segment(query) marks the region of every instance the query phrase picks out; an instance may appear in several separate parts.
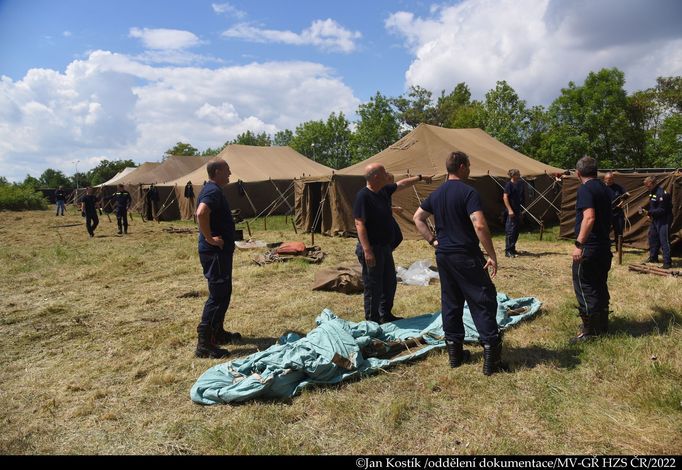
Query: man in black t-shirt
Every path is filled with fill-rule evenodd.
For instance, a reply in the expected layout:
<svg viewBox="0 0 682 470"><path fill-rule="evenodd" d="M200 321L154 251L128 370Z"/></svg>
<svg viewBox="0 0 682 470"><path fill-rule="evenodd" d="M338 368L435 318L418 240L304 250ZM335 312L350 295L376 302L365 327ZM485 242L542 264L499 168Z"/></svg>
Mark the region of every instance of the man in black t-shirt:
<svg viewBox="0 0 682 470"><path fill-rule="evenodd" d="M626 200L629 195L622 186L614 182L614 176L612 172L607 172L604 176L604 182L611 198L612 208L612 225L616 244L618 242L618 238L623 235L625 223L625 217L622 207L622 203Z"/></svg>
<svg viewBox="0 0 682 470"><path fill-rule="evenodd" d="M219 348L220 344L232 343L241 339L241 334L224 331L223 323L231 299L232 287L232 275L235 227L229 204L222 189L229 182L230 170L229 166L223 159L217 159L206 164L209 180L202 189L198 198L198 205L196 215L199 227L198 249L204 275L208 282L209 295L204 307L200 323L197 328L198 342L195 354L198 357L222 358L230 354L228 350Z"/></svg>
<svg viewBox="0 0 682 470"><path fill-rule="evenodd" d="M391 176L380 163L372 163L365 168L366 186L357 193L353 208L353 214L359 242L356 247L356 254L363 270L365 319L382 324L401 319L391 314L397 285L395 266L392 253L396 234L391 205L391 195L397 191L409 187L422 180L431 183L431 177L414 176L403 179L395 183L391 183Z"/></svg>
<svg viewBox="0 0 682 470"><path fill-rule="evenodd" d="M525 202L524 189L524 183L521 179L520 171L517 169L510 169L508 173L510 180L506 184L504 188L503 200L506 210L505 235L505 257L517 257L516 244L519 234L521 218L521 205Z"/></svg>
<svg viewBox="0 0 682 470"><path fill-rule="evenodd" d="M490 375L507 367L501 361L502 340L496 319L497 309L496 289L491 279L497 273L497 259L489 230L482 209L482 204L478 192L464 182L470 174L470 161L465 152L452 152L446 162L448 180L424 200L415 213L413 219L418 230L429 243L435 247L441 287L442 320L450 366L457 367L470 358L470 353L462 348L465 335L463 320L463 303L467 303L484 349L483 374ZM431 233L426 221L432 214L434 218L436 234ZM480 241L488 256L486 262L479 246Z"/></svg>
<svg viewBox="0 0 682 470"><path fill-rule="evenodd" d="M610 236L612 215L611 196L603 181L597 178L597 164L594 158L585 156L578 161L576 167L577 175L582 183L577 192L575 232L576 238L573 254L572 274L574 289L578 303L579 315L582 321L581 330L571 342L583 342L608 331L609 302L610 298L607 281L612 259L610 248Z"/></svg>
<svg viewBox="0 0 682 470"><path fill-rule="evenodd" d="M65 207L66 195L65 191L63 190L63 186L59 186L55 193L56 209L56 216L60 215L64 216Z"/></svg>
<svg viewBox="0 0 682 470"><path fill-rule="evenodd" d="M97 212L97 208L99 199L94 193L92 187L86 187L86 194L80 199L81 211L86 220L86 228L89 234L90 238L94 237L95 230L99 223Z"/></svg>

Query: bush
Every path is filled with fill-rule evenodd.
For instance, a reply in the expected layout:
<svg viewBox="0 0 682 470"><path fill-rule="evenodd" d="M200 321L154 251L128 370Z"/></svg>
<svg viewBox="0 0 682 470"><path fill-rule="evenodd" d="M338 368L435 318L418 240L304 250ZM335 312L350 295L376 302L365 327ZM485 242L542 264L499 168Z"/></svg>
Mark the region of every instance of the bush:
<svg viewBox="0 0 682 470"><path fill-rule="evenodd" d="M29 210L46 210L48 207L48 201L39 193L32 188L19 185L0 185L0 210L10 210L14 211Z"/></svg>

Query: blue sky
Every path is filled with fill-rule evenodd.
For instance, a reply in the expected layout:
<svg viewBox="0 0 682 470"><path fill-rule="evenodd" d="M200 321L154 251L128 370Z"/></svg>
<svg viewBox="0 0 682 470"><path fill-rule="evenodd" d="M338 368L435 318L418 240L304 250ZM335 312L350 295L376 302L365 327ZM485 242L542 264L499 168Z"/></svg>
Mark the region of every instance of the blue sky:
<svg viewBox="0 0 682 470"><path fill-rule="evenodd" d="M656 76L682 75L682 2L675 0L470 0L440 2L365 0L334 1L69 0L0 0L0 175L19 181L28 173L38 177L48 166L72 175L76 159L82 172L104 159L131 158L138 162L159 160L164 151L182 139L200 149L215 147L247 130L272 133L340 110L351 118L358 105L377 92L396 97L412 85L421 85L437 94L465 81L479 100L499 80L506 79L529 104L549 104L571 80L581 83L589 71L615 66L625 71L629 91L654 86Z"/></svg>

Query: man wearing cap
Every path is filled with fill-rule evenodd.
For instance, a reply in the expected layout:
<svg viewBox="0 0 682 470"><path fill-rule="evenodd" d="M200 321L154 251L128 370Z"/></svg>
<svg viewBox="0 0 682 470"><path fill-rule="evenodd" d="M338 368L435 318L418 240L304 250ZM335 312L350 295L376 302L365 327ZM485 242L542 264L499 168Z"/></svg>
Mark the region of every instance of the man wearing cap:
<svg viewBox="0 0 682 470"><path fill-rule="evenodd" d="M483 374L489 375L507 368L501 361L502 339L496 319L497 309L496 289L491 279L497 273L497 259L488 226L482 210L482 204L478 192L464 182L470 174L470 158L463 152L457 151L450 154L445 163L449 178L425 199L412 217L419 232L435 249L441 288L442 321L450 367L458 367L470 358L470 353L462 348L465 335L463 317L464 302L467 303L484 349ZM431 214L434 218L436 234L432 234L426 223ZM479 246L480 241L488 256L486 261Z"/></svg>
<svg viewBox="0 0 682 470"><path fill-rule="evenodd" d="M653 263L658 263L658 252L662 250L663 256L663 268L668 269L672 267L671 248L669 240L669 229L672 222L672 202L670 194L661 187L656 181L655 177L649 176L644 179L643 184L649 191L648 204L639 212L646 212L651 222L648 233L649 251L649 257L647 261Z"/></svg>
<svg viewBox="0 0 682 470"><path fill-rule="evenodd" d="M397 285L396 272L392 253L396 234L391 205L391 195L397 191L409 187L422 180L430 183L432 178L420 175L406 178L391 184L391 176L380 163L372 163L365 168L366 187L361 189L356 196L353 208L353 215L358 236L358 243L355 251L362 268L364 288L364 301L365 319L382 324L401 319L391 314Z"/></svg>
<svg viewBox="0 0 682 470"><path fill-rule="evenodd" d="M610 298L607 281L612 259L610 247L610 238L612 211L610 194L604 183L597 176L597 162L593 157L585 156L577 162L576 171L581 183L577 193L575 231L576 239L573 254L572 275L575 294L578 302L578 309L582 324L581 330L571 342L583 342L608 331L609 302Z"/></svg>
<svg viewBox="0 0 682 470"><path fill-rule="evenodd" d="M238 333L231 333L224 330L223 322L231 299L232 287L232 275L235 227L229 204L221 188L228 183L231 172L228 165L223 159L215 159L206 164L209 179L200 192L196 214L199 227L198 248L200 260L204 275L208 282L209 295L204 307L200 323L197 328L198 342L195 353L196 357L222 358L230 354L228 350L219 348L219 344L226 344L238 341L242 336Z"/></svg>

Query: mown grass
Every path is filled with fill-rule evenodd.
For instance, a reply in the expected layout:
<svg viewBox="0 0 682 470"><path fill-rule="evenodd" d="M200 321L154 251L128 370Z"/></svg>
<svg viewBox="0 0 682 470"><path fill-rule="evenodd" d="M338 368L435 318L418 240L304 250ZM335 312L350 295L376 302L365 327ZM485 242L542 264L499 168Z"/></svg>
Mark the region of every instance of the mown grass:
<svg viewBox="0 0 682 470"><path fill-rule="evenodd" d="M615 264L610 276L613 318L611 335L580 347L567 344L578 325L570 277L570 243L556 240L556 232L547 233L541 243L537 233L520 237L519 248L529 253L517 259L502 259L496 287L512 296L537 295L544 303L542 314L505 334L505 355L513 371L487 378L481 374L481 349L472 346L473 362L453 371L446 367L446 355L441 350L424 359L361 380L306 390L301 396L281 402L252 402L237 406L200 407L189 401L189 389L202 372L219 361L194 359L195 330L207 290L198 261L195 236L162 232L168 226L192 227L191 223L143 223L135 217L127 237L117 237L115 225L103 217L95 239L88 239L82 219L72 208L67 217L55 217L52 212L0 213L0 339L0 382L0 453L29 454L204 454L477 454L486 453L677 454L682 446L682 280L634 274ZM295 263L257 267L250 259L257 253L238 251L234 265L234 292L226 326L245 335L244 343L230 348L236 358L267 348L286 330L308 332L322 309L328 306L345 319L362 320L362 297L310 290L317 266ZM409 316L439 310L439 286L422 287L398 286L395 314ZM316 236L315 241L327 254L324 265L353 261L354 240ZM283 218L269 219L266 233L260 221L251 225L257 238L267 241L310 240L310 235L296 235ZM429 246L419 241L405 241L396 252L396 262L403 265L434 257ZM625 264L643 259L643 252L627 250ZM504 238L494 238L499 254Z"/></svg>

